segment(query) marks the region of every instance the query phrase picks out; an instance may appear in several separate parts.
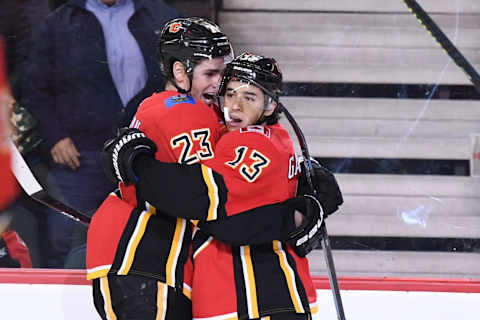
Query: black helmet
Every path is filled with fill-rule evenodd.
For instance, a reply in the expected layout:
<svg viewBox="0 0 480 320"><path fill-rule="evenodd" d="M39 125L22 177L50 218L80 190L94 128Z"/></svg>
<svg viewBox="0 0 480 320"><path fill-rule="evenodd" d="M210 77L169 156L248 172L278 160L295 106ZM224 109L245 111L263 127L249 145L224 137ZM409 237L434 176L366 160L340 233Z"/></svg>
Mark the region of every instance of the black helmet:
<svg viewBox="0 0 480 320"><path fill-rule="evenodd" d="M184 64L187 72L190 76L196 63L203 59L212 59L218 57L224 57L226 63L232 62L233 56L233 52L231 44L229 40L217 25L203 18L194 17L188 18L180 18L169 21L164 27L161 33L158 45L159 53L159 59L162 70L166 78L170 80L174 83L172 69L174 62L179 61Z"/></svg>
<svg viewBox="0 0 480 320"><path fill-rule="evenodd" d="M272 101L279 103L279 97L282 92L282 74L279 66L274 58L259 55L248 52L245 52L237 57L230 63L226 67L219 88L219 96L224 96L226 92L227 86L231 79L237 79L243 82L252 83L263 91L265 95L265 108L268 108ZM274 113L264 119L262 117L261 121L265 121L269 124L273 124L277 122L279 117L280 107L277 107Z"/></svg>
<svg viewBox="0 0 480 320"><path fill-rule="evenodd" d="M233 78L246 82L252 83L259 87L267 95L278 102L278 98L282 91L282 74L276 60L272 58L254 54L249 52L245 52L237 57L230 63L226 67L219 89L219 95L223 96L226 91L226 87L229 81Z"/></svg>

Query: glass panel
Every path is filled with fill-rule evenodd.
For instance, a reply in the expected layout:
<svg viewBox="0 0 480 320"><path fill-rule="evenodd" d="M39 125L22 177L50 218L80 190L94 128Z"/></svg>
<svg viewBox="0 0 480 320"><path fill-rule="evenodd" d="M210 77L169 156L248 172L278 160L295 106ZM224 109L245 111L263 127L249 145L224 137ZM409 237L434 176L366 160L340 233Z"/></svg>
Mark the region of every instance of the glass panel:
<svg viewBox="0 0 480 320"><path fill-rule="evenodd" d="M248 51L276 58L283 72L283 93L280 100L293 115L304 133L311 155L335 174L344 196L344 205L326 220L339 275L378 274L385 275L400 274L449 277L479 277L477 265L480 248L480 206L478 164L480 117L478 102L480 98L479 55L480 4L475 0L449 1L420 1L427 14L417 14L433 35L429 33L401 1L304 1L302 5L288 0L266 1L209 1L179 0L165 1L169 7L155 13L156 21L147 20L142 13L135 13L134 1L89 1L83 10L76 3L45 1L3 1L0 5L0 31L3 37L10 90L8 94L15 99L8 103L5 90L3 104L10 107L10 135L38 181L53 198L90 217L115 186L103 173L100 151L105 140L113 136L118 126L130 124L138 105L155 91L162 91L155 41L166 20L179 15L214 18L232 43L236 54ZM3 213L1 225L18 233L27 247L34 268L85 268L85 245L88 228L22 193ZM321 275L326 273L322 255L318 249L311 257L312 274ZM409 267L383 263L392 255L398 259L412 259ZM17 267L26 261L0 258L1 267ZM281 122L289 132L298 153L300 148L290 124L283 116ZM205 136L197 134L188 141L206 146ZM428 260L451 266L444 270L427 265ZM354 258L365 252L379 252L374 258ZM205 99L212 101L216 93L205 89ZM366 259L379 259L375 270ZM4 238L2 249L8 245ZM352 266L352 258L359 263Z"/></svg>

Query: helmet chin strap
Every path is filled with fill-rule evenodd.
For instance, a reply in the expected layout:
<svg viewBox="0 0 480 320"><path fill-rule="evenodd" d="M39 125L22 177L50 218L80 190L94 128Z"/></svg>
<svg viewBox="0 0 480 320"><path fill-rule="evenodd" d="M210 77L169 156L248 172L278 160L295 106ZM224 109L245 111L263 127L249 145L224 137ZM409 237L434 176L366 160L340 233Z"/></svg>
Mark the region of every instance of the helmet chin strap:
<svg viewBox="0 0 480 320"><path fill-rule="evenodd" d="M253 124L256 125L262 125L265 120L265 118L264 114L266 110L265 107L262 111L262 113L255 123Z"/></svg>
<svg viewBox="0 0 480 320"><path fill-rule="evenodd" d="M174 85L178 92L182 93L183 94L187 94L189 93L191 89L191 84L189 89L188 91L180 87L175 83L174 84Z"/></svg>

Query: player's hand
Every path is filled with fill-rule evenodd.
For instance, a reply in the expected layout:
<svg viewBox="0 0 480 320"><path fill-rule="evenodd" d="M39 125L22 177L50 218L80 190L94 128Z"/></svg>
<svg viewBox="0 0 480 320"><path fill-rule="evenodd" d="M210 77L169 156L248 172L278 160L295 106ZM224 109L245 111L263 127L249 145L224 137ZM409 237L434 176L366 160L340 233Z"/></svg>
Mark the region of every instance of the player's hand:
<svg viewBox="0 0 480 320"><path fill-rule="evenodd" d="M295 209L295 221L297 225L296 229L289 237L287 241L298 256L303 257L317 247L321 236L320 229L323 222L324 213L321 205L317 198L312 195L305 194L307 195L300 196L287 200L285 203ZM301 221L297 211L302 213Z"/></svg>
<svg viewBox="0 0 480 320"><path fill-rule="evenodd" d="M71 138L67 137L57 142L51 150L51 154L53 159L55 163L67 166L71 168L72 170L76 170L80 165L80 154L76 148Z"/></svg>
<svg viewBox="0 0 480 320"><path fill-rule="evenodd" d="M314 175L314 179L311 180L317 193L317 198L320 202L323 208L325 216L326 217L337 211L339 207L343 202L343 197L339 186L333 173L321 165L314 159L310 159ZM306 174L302 163L302 172L299 178L297 195L310 194L311 191L307 181Z"/></svg>
<svg viewBox="0 0 480 320"><path fill-rule="evenodd" d="M120 128L118 131L117 137L107 140L104 144L102 152L102 163L104 171L108 178L117 183L122 182L126 184L135 183L138 179L133 169L133 163L136 157L142 154L154 157L157 148L155 143L147 137L144 133L137 129L133 128Z"/></svg>

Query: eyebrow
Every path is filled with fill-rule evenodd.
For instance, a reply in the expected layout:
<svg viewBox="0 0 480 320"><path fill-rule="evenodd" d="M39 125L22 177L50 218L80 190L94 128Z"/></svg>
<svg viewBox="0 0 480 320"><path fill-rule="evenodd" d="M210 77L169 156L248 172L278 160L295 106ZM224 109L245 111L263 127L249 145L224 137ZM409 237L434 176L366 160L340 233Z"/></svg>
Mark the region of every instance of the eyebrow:
<svg viewBox="0 0 480 320"><path fill-rule="evenodd" d="M222 73L220 72L224 71L219 68L211 68L207 69L201 71L203 72L209 72L209 73L213 72Z"/></svg>

